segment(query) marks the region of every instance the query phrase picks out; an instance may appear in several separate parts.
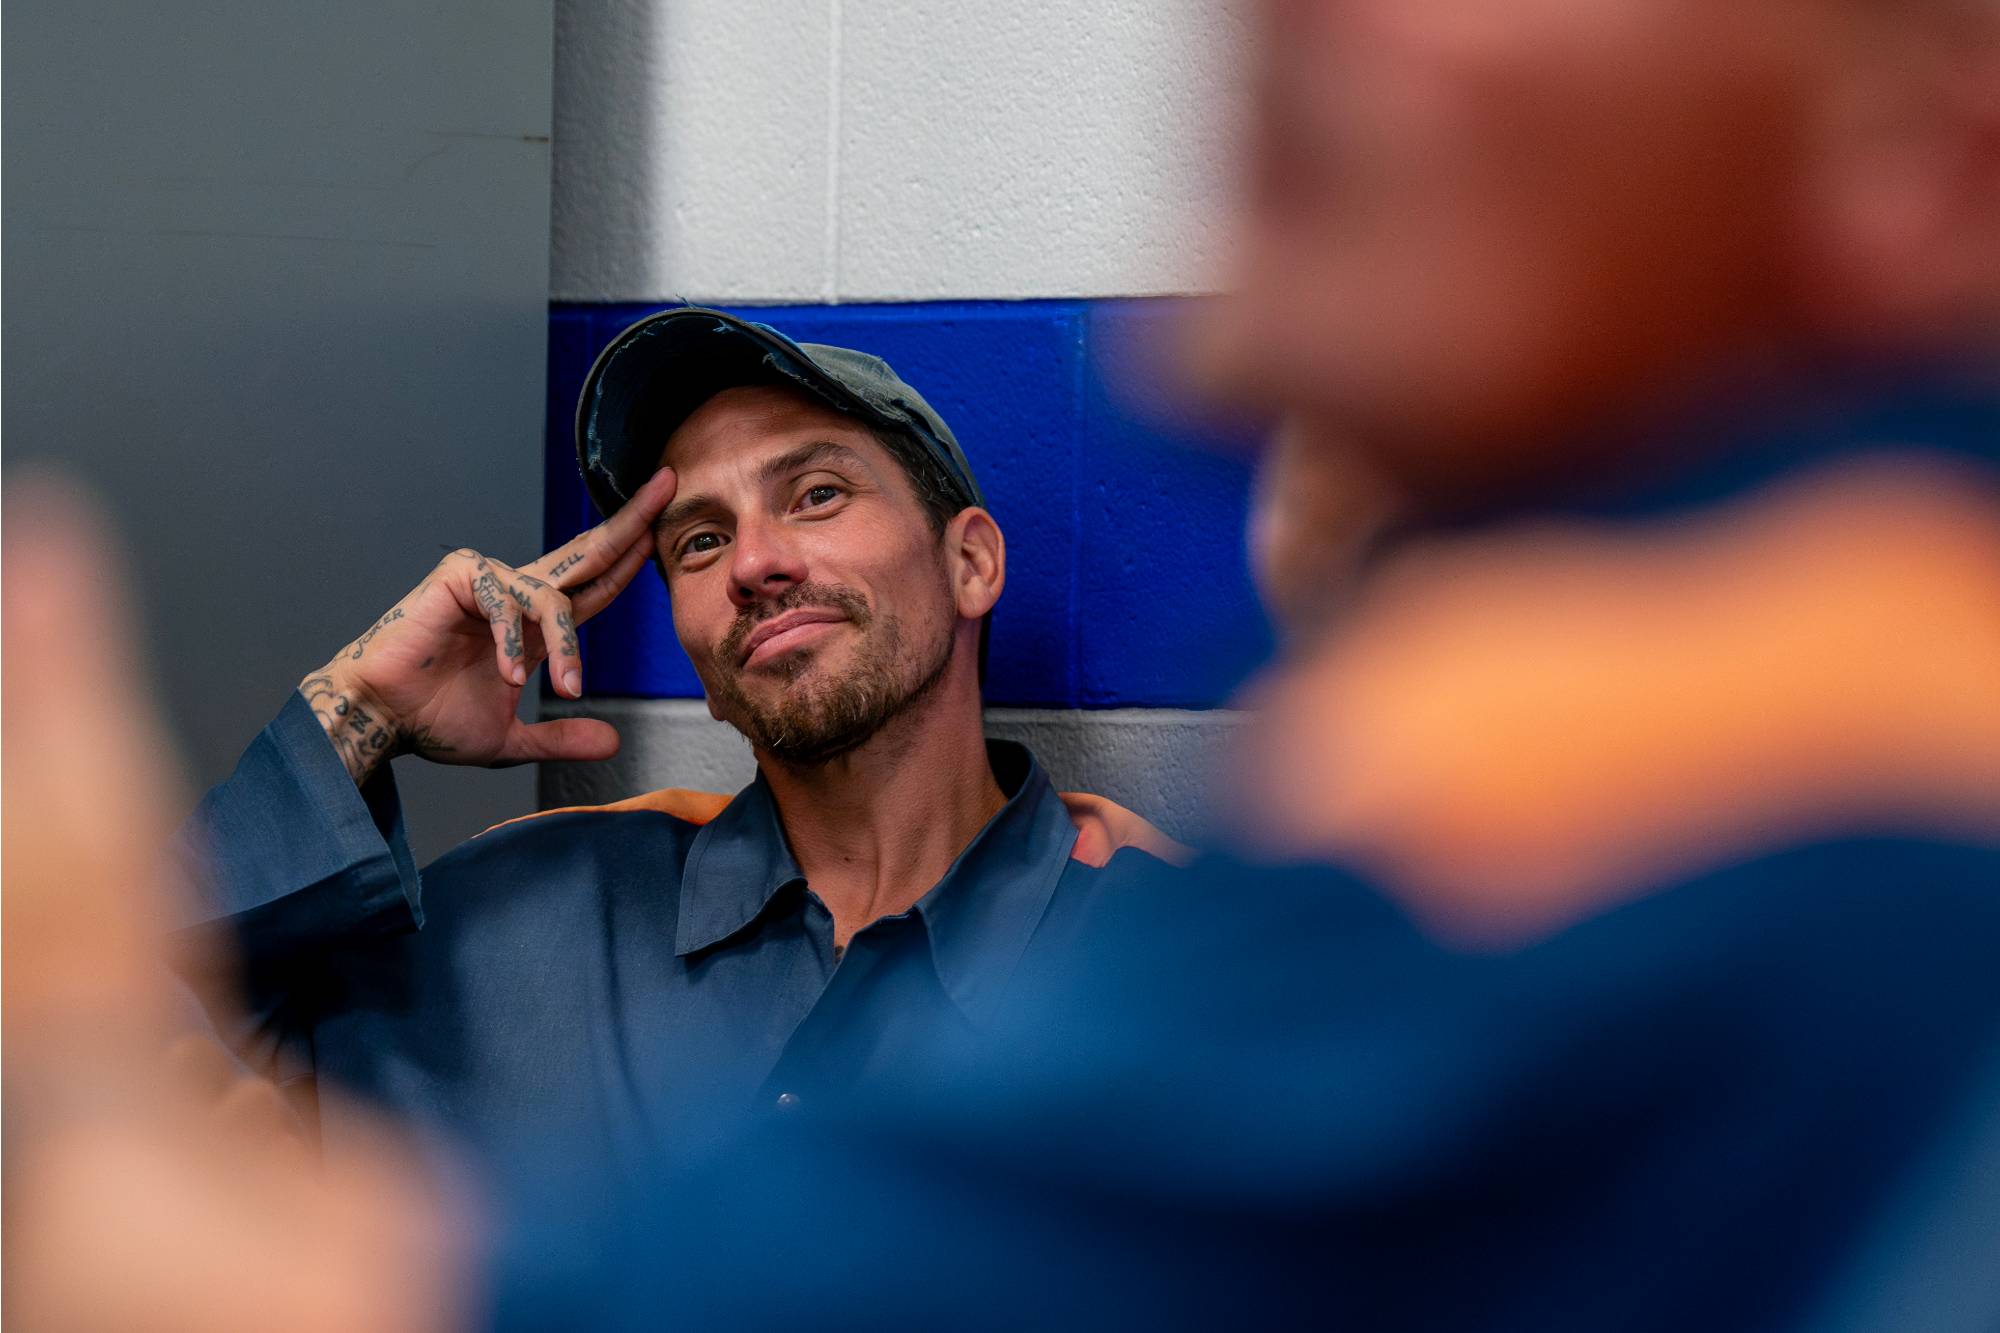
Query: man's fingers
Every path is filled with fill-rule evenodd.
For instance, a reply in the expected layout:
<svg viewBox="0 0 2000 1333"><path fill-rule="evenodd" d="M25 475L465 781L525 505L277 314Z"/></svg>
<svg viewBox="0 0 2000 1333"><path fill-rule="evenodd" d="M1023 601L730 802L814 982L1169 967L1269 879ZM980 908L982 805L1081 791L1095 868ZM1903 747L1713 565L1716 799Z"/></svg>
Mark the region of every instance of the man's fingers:
<svg viewBox="0 0 2000 1333"><path fill-rule="evenodd" d="M510 733L500 756L502 763L545 761L584 761L609 759L621 748L619 734L611 724L595 719L571 718L532 723L518 723Z"/></svg>
<svg viewBox="0 0 2000 1333"><path fill-rule="evenodd" d="M470 594L478 610L487 619L495 645L496 662L502 679L516 685L525 684L527 674L519 590L503 578L503 571L513 573L485 557L474 557L470 571Z"/></svg>
<svg viewBox="0 0 2000 1333"><path fill-rule="evenodd" d="M581 693L581 661L571 600L548 584L531 575L515 572L506 589L525 615L532 617L541 634L541 649L530 647L523 664L531 669L544 656L548 658L550 677L559 693L578 698Z"/></svg>
<svg viewBox="0 0 2000 1333"><path fill-rule="evenodd" d="M603 522L527 566L526 571L564 590L576 589L617 565L634 545L649 547L653 524L675 494L677 482L672 469L662 468L652 476L622 508Z"/></svg>
<svg viewBox="0 0 2000 1333"><path fill-rule="evenodd" d="M611 567L584 586L575 589L571 596L575 620L579 624L591 618L611 603L625 589L652 555L651 541L636 542Z"/></svg>
<svg viewBox="0 0 2000 1333"><path fill-rule="evenodd" d="M573 612L568 598L552 589L544 589L536 597L538 621L541 627L548 658L550 677L559 692L573 698L580 697L582 684L580 654Z"/></svg>

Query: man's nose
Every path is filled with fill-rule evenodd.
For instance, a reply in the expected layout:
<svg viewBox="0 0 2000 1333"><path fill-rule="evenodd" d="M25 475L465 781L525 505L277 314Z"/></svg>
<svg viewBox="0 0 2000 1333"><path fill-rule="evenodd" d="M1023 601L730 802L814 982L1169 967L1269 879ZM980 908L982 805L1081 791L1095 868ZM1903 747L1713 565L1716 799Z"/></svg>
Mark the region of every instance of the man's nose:
<svg viewBox="0 0 2000 1333"><path fill-rule="evenodd" d="M738 607L746 609L781 595L792 586L806 581L807 574L802 557L780 524L763 521L739 523L733 542L730 576L731 599Z"/></svg>

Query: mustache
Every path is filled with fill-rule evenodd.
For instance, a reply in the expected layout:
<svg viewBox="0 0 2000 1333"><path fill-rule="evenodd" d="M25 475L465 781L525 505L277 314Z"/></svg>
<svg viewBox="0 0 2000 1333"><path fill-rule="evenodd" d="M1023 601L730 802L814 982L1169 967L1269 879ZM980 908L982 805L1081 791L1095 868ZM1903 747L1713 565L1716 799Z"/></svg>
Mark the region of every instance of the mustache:
<svg viewBox="0 0 2000 1333"><path fill-rule="evenodd" d="M723 663L740 663L750 635L759 624L791 611L806 608L837 610L858 627L865 629L872 617L865 598L858 592L843 585L808 582L793 585L777 598L741 612L719 646L717 660Z"/></svg>

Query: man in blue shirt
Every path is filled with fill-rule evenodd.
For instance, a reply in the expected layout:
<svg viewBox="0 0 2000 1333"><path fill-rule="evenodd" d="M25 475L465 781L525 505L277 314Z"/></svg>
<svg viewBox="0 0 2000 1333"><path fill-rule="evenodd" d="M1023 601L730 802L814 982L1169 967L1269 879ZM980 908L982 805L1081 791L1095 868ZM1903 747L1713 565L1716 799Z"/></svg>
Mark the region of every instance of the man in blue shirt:
<svg viewBox="0 0 2000 1333"><path fill-rule="evenodd" d="M941 419L881 361L847 349L796 345L771 329L699 308L676 308L632 327L592 370L578 416L579 460L606 522L527 566L461 550L314 674L201 807L191 830L209 853L213 888L192 930L225 932L247 962L251 1039L289 1086L331 1082L449 1133L499 1161L531 1141L538 1161L621 1163L691 1140L704 1112L797 1106L902 1061L940 1033L975 1030L1006 1008L1024 961L1062 939L1105 886L1153 857L1117 848L1134 838L1170 855L1170 845L1114 806L1059 795L1025 748L984 740L980 696L985 620L1005 585L1005 547L962 452ZM387 760L404 752L451 764L607 757L618 743L608 723L576 718L527 725L515 717L520 690L543 659L559 694L580 696L582 663L575 628L615 598L649 559L669 584L677 632L705 685L712 711L750 739L760 776L732 800L663 791L605 807L551 812L491 829L417 873ZM337 1151L346 1114L330 1102L319 1117L323 1141Z"/></svg>

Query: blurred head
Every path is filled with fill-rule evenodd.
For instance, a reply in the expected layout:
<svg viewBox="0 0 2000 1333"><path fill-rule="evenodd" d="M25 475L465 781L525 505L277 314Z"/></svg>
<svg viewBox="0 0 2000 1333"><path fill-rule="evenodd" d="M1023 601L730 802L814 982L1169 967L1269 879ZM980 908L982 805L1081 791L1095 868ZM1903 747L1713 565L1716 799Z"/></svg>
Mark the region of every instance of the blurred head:
<svg viewBox="0 0 2000 1333"><path fill-rule="evenodd" d="M920 455L801 391L760 384L728 389L711 397L672 433L661 460L679 476L676 497L656 525L656 550L671 596L676 632L706 689L711 713L741 730L760 751L793 764L821 763L862 745L889 723L935 696L967 696L977 706L980 626L1004 584L1004 544L997 526L983 508L959 508L923 479Z"/></svg>
<svg viewBox="0 0 2000 1333"><path fill-rule="evenodd" d="M1728 374L1811 356L1918 352L1989 330L2000 295L2000 11L1994 0L1755 0L1263 0L1238 290L1210 331L1211 368L1225 385L1261 403L1333 420L1420 496L1481 485L1511 469L1568 464L1579 439Z"/></svg>

